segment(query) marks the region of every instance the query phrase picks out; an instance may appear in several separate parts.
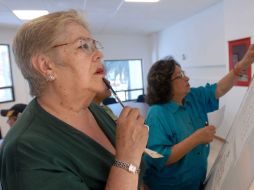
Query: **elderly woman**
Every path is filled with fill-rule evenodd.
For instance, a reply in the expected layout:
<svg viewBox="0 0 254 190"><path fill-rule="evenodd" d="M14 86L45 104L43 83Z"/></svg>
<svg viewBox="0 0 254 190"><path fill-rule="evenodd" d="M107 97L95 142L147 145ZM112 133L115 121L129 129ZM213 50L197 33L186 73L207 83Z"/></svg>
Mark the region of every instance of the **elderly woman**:
<svg viewBox="0 0 254 190"><path fill-rule="evenodd" d="M212 141L215 133L215 126L205 126L207 119L207 113L218 109L218 99L231 89L236 79L243 69L247 68L254 60L254 45L251 45L246 55L237 65L234 70L231 71L216 84L208 85L204 87L194 88L190 88L189 79L179 65L173 58L169 57L165 59L157 61L151 68L148 75L147 102L151 106L148 111L146 122L150 127L148 145L148 147L164 155L164 158L155 160L147 158L149 167L145 175L144 180L147 186L152 190L200 190L206 175L207 165L207 160L209 149L208 143Z"/></svg>
<svg viewBox="0 0 254 190"><path fill-rule="evenodd" d="M101 108L91 103L96 93L105 90L105 84L103 83L104 69L102 62L101 44L92 38L86 24L76 11L67 11L53 13L28 22L19 29L14 40L13 47L16 61L24 76L29 82L31 95L35 96L21 117L5 138L0 157L1 163L1 181L3 189L14 190L24 189L29 190L83 190L94 189L136 190L138 186L141 158L147 142L148 131L144 124L144 120L137 109L125 108L120 115L116 128L114 122Z"/></svg>

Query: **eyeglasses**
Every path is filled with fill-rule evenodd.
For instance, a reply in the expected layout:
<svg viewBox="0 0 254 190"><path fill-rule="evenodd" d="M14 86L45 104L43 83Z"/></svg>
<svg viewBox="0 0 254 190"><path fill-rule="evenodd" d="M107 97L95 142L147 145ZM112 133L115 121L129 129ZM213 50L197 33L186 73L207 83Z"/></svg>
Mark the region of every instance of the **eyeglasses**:
<svg viewBox="0 0 254 190"><path fill-rule="evenodd" d="M177 79L181 79L185 77L186 76L184 71L180 71L180 72L177 76L170 80L172 81Z"/></svg>
<svg viewBox="0 0 254 190"><path fill-rule="evenodd" d="M94 51L99 49L103 49L103 48L102 44L98 41L91 38L81 38L77 40L76 40L73 42L66 43L55 45L51 48L55 48L68 45L77 43L78 48L82 49L86 52L90 53L94 52Z"/></svg>

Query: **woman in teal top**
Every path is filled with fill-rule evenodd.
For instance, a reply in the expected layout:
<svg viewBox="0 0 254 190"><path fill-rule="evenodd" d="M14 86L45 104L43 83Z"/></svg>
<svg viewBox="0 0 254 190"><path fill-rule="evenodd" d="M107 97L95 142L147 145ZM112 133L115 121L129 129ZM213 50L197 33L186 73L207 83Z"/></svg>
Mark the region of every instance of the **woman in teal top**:
<svg viewBox="0 0 254 190"><path fill-rule="evenodd" d="M145 184L152 190L200 190L205 179L207 167L207 159L209 152L209 146L206 145L212 141L215 133L215 126L205 126L207 119L207 113L218 109L218 98L222 96L231 89L235 80L243 68L247 68L253 61L254 58L253 45L250 49L242 61L238 63L235 69L230 72L216 84L208 84L204 87L190 88L189 82L189 78L185 75L180 66L172 57L168 57L162 60L157 61L151 68L148 75L147 101L150 106L146 119L146 124L150 125L148 147L164 155L164 157L159 159L151 159L146 157L148 166L144 178Z"/></svg>

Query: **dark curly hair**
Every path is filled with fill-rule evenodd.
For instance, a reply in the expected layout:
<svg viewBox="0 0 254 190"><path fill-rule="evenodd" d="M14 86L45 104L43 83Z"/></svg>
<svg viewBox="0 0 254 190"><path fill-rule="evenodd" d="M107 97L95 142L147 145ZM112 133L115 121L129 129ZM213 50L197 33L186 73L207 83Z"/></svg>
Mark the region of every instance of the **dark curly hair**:
<svg viewBox="0 0 254 190"><path fill-rule="evenodd" d="M166 103L171 100L172 96L172 83L171 79L176 67L177 66L181 67L180 64L175 61L173 57L169 56L154 63L150 69L147 78L148 83L147 90L147 94L146 101L150 106L154 104L162 104Z"/></svg>

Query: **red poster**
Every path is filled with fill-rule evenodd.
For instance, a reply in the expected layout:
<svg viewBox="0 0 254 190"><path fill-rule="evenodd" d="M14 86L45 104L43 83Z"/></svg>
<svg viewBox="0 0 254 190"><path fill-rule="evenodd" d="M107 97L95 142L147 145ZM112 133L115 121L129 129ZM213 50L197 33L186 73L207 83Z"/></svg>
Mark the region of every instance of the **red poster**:
<svg viewBox="0 0 254 190"><path fill-rule="evenodd" d="M229 69L232 70L237 63L241 60L248 49L248 48L250 45L250 37L247 37L249 38L245 38L231 41L228 42L229 52ZM236 85L239 86L247 86L250 84L251 78L251 65L250 67L243 71L243 72L238 78Z"/></svg>

